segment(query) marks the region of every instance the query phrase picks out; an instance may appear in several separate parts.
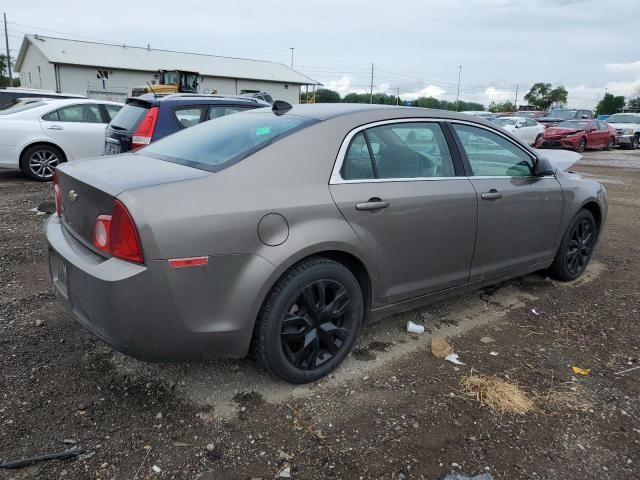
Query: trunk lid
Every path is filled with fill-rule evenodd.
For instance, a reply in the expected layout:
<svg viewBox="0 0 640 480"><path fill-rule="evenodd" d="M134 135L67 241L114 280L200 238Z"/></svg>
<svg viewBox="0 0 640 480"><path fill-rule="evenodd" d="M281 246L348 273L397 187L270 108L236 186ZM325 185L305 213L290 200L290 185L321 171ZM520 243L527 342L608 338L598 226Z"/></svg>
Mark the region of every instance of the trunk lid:
<svg viewBox="0 0 640 480"><path fill-rule="evenodd" d="M83 160L61 165L56 171L58 188L60 189L63 210L61 219L67 230L88 247L101 254L92 245L95 222L98 216L111 214L114 198L124 191L172 182L201 178L212 173L135 154L124 154L116 156Z"/></svg>
<svg viewBox="0 0 640 480"><path fill-rule="evenodd" d="M105 133L104 155L113 155L130 151L133 135L142 120L153 105L149 102L139 99L130 99L107 126Z"/></svg>

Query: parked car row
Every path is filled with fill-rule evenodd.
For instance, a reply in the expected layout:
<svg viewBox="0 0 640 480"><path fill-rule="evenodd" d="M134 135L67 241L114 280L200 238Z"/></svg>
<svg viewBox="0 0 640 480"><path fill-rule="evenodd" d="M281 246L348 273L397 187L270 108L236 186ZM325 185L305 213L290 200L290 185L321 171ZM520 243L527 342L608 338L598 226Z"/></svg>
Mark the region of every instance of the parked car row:
<svg viewBox="0 0 640 480"><path fill-rule="evenodd" d="M210 95L177 94L164 96L147 95L128 100L126 104L88 99L77 96L70 98L55 98L36 94L32 97L14 97L8 101L0 112L0 168L22 169L25 174L35 180L44 181L52 180L55 168L61 163L78 159L125 152L148 144L167 135L204 121L244 110L269 105L265 101L251 97L225 97Z"/></svg>
<svg viewBox="0 0 640 480"><path fill-rule="evenodd" d="M587 149L601 149L612 150L617 143L623 148L636 149L640 143L640 114L634 113L621 113L610 116L607 121L593 119L593 114L588 110L561 109L548 112L535 118L533 114L525 118L524 114L532 112L517 112L517 115L499 117L492 121L525 142L538 148L553 148L570 149L581 153Z"/></svg>

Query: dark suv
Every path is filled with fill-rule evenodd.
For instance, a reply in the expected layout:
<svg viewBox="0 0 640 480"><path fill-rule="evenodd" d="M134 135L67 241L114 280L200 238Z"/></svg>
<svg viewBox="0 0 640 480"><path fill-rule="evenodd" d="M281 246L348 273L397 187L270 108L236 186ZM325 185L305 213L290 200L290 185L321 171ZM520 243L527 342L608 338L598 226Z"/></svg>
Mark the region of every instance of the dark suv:
<svg viewBox="0 0 640 480"><path fill-rule="evenodd" d="M569 120L576 120L593 119L594 117L592 111L585 109L556 109L545 113L545 114L535 119L546 127L555 126L564 121Z"/></svg>
<svg viewBox="0 0 640 480"><path fill-rule="evenodd" d="M269 106L269 104L255 98L194 94L179 94L161 96L148 94L133 98L129 98L124 106L108 125L105 132L105 155L116 154L139 148L170 134L205 121L246 110Z"/></svg>

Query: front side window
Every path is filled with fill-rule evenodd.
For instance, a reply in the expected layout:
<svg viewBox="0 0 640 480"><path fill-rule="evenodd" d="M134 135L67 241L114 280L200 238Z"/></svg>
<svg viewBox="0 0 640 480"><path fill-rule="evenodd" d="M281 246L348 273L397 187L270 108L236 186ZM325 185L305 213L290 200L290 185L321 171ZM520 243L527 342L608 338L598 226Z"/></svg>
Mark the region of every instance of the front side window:
<svg viewBox="0 0 640 480"><path fill-rule="evenodd" d="M192 107L176 109L174 110L174 114L177 120L181 127L186 128L199 124L201 120L203 112L206 107L201 106L199 107Z"/></svg>
<svg viewBox="0 0 640 480"><path fill-rule="evenodd" d="M532 176L532 161L529 155L516 145L498 134L484 129L472 126L459 124L451 124L458 136L468 159L474 176L492 176L523 177Z"/></svg>
<svg viewBox="0 0 640 480"><path fill-rule="evenodd" d="M370 128L355 136L346 155L342 173L343 179L352 180L373 178L384 179L398 179L444 177L456 176L453 163L444 135L438 123L413 122L411 123L396 123ZM366 161L368 155L370 166Z"/></svg>
<svg viewBox="0 0 640 480"><path fill-rule="evenodd" d="M240 114L223 116L214 122L205 122L166 137L137 151L143 155L204 170L215 172L233 164L293 133L317 122L315 119L293 115L275 115L270 112L248 112Z"/></svg>
<svg viewBox="0 0 640 480"><path fill-rule="evenodd" d="M102 116L98 105L90 104L82 104L78 105L73 105L61 108L42 117L43 120L48 121L53 121L79 123L103 123Z"/></svg>
<svg viewBox="0 0 640 480"><path fill-rule="evenodd" d="M533 121L535 120L527 119L526 122L526 126L528 127L532 127L536 126L537 122Z"/></svg>
<svg viewBox="0 0 640 480"><path fill-rule="evenodd" d="M600 121L596 122L598 123L599 130L608 130L608 126L606 122Z"/></svg>

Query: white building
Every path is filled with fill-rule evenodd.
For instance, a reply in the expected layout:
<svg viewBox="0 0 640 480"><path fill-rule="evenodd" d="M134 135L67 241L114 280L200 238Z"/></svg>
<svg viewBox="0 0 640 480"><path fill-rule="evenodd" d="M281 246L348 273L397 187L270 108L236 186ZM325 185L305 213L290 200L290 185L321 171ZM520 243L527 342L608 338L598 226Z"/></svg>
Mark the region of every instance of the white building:
<svg viewBox="0 0 640 480"><path fill-rule="evenodd" d="M83 95L93 98L123 101L131 94L131 88L153 83L158 70L181 70L199 73L201 77L198 88L200 93L217 93L223 95L234 95L249 91L266 91L275 99L295 103L299 102L301 88L313 88L320 83L282 64L273 62L162 50L124 45L119 45L55 38L37 35L25 35L15 65L15 70L20 73L21 87L38 88Z"/></svg>

